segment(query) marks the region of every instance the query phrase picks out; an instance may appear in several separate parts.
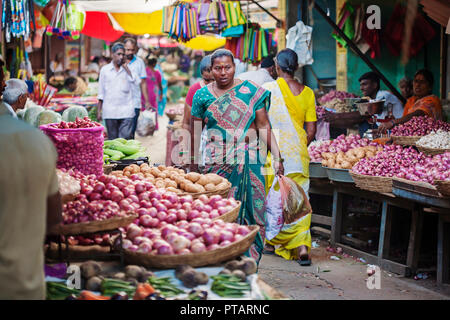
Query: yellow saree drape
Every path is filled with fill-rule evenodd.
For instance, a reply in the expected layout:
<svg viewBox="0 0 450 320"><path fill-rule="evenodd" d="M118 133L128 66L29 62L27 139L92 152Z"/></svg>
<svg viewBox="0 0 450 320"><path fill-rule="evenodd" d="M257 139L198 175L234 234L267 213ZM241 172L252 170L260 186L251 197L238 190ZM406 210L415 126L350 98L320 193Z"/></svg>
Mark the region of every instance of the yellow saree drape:
<svg viewBox="0 0 450 320"><path fill-rule="evenodd" d="M307 195L309 187L309 162L310 160L307 148L307 135L303 127L305 121L311 122L316 121L314 92L311 89L305 86L304 90L297 96L293 95L287 83L282 77L275 82L268 84L265 88L271 90L272 97L269 115L270 120L274 129L280 129L280 138L278 142L285 162L290 161L288 152L292 151L296 153L294 156L296 158L300 157L297 169L285 175L292 179L300 185ZM287 260L298 259L297 247L305 245L310 252L311 244L311 237L310 232L311 214L309 214L288 225L284 225L282 229L278 235L270 241L266 239L268 244L281 246L275 252ZM300 145L289 145L294 143L287 135L283 139L283 132L290 129L284 126L277 127L277 122L274 118L278 115L286 112L286 108L292 124L290 130L294 130L298 137ZM274 174L269 156L265 168L269 174L266 177L266 195L272 185L274 180ZM277 192L279 189L278 181L274 188Z"/></svg>

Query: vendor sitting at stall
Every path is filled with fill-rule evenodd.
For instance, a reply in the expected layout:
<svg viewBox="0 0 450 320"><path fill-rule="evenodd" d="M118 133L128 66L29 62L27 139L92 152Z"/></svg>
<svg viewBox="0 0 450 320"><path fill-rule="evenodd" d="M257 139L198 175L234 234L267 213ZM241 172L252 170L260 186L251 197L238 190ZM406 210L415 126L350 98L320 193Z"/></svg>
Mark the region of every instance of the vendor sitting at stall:
<svg viewBox="0 0 450 320"><path fill-rule="evenodd" d="M434 81L432 73L426 69L417 70L413 80L413 96L408 99L403 112L403 116L395 119L389 122L384 123L380 126L378 131L381 132L392 129L396 125L405 123L415 116L424 116L426 115L437 120L442 120L442 107L440 99L436 96L432 94L432 89Z"/></svg>
<svg viewBox="0 0 450 320"><path fill-rule="evenodd" d="M359 77L360 89L364 97L366 97L376 101L385 100L384 104L385 106L381 114L376 115L377 120L384 119L387 115L387 106L390 102L393 106L393 116L396 118L401 118L403 111L403 107L401 102L396 96L389 92L384 90L380 90L380 78L375 72L368 72ZM372 117L369 115L361 115L359 111L340 113L334 113L326 111L324 118L332 127L343 128L351 128L358 124L359 128L359 133L361 136L369 129L370 125L368 121ZM374 126L381 124L378 121Z"/></svg>
<svg viewBox="0 0 450 320"><path fill-rule="evenodd" d="M64 82L64 87L56 94L61 95L78 95L80 96L84 94L87 89L87 86L83 79L79 77L68 77Z"/></svg>

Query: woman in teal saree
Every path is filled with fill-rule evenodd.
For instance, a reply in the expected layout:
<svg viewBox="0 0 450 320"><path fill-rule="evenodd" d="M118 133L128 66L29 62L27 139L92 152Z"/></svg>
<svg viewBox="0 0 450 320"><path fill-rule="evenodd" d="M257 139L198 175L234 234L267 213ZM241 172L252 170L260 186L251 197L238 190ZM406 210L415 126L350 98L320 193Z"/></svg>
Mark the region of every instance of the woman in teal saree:
<svg viewBox="0 0 450 320"><path fill-rule="evenodd" d="M235 67L233 54L229 50L219 49L211 56L212 75L216 81L198 90L194 97L192 107L191 141L192 161L191 171L198 171L198 163L203 162L201 173L216 173L228 179L232 184L229 196L242 202L238 220L239 224L252 225L258 225L261 229L247 254L259 262L264 245L265 201L265 182L263 170L267 147L275 157L275 166L277 175L283 174L283 167L279 149L271 129L267 114L270 104L270 92L249 81L242 81L234 78ZM201 128L206 125L208 131L208 135L203 153L203 159L194 151L199 144ZM196 127L195 123L201 123L202 127Z"/></svg>

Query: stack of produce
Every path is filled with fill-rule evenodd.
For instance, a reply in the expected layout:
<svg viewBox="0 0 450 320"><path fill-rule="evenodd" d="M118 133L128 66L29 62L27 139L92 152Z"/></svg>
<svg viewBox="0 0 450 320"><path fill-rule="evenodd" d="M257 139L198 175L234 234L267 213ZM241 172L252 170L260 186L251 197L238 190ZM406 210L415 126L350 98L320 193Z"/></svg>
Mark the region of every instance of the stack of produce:
<svg viewBox="0 0 450 320"><path fill-rule="evenodd" d="M311 144L308 148L309 154L312 162L320 162L323 160L322 153L328 153L326 152L336 153L340 151L345 152L358 147L372 146L376 146L378 145L365 138L362 138L358 135L351 134L347 136L343 135L338 136L336 139L322 142L319 144Z"/></svg>
<svg viewBox="0 0 450 320"><path fill-rule="evenodd" d="M192 221L197 218L202 219L214 219L229 212L239 206L234 198L225 199L218 195L208 197L204 195L195 200L189 195L181 197L176 194L163 189L158 189L148 181L139 179L133 180L123 177L118 177L111 175L103 175L98 178L93 175L85 176L79 172L69 171L71 175L80 181L81 189L75 200L63 205L65 224L104 219L114 217L119 212L136 212L140 217L133 222L139 228L159 228L181 221ZM71 244L103 244L107 242L104 237L98 236L89 238L81 237L71 238Z"/></svg>
<svg viewBox="0 0 450 320"><path fill-rule="evenodd" d="M400 172L396 175L397 177L413 181L420 181L432 184L437 180L446 181L450 181L450 152L446 152L446 153L433 156L420 156L421 160L413 165L408 166L404 166L400 168Z"/></svg>
<svg viewBox="0 0 450 320"><path fill-rule="evenodd" d="M316 111L317 119L321 119L325 115L325 111L326 111L324 107L322 106L316 105Z"/></svg>
<svg viewBox="0 0 450 320"><path fill-rule="evenodd" d="M318 100L320 104L324 104L334 99L337 99L343 101L347 98L356 98L357 96L351 93L350 93L343 91L337 91L333 90L323 96Z"/></svg>
<svg viewBox="0 0 450 320"><path fill-rule="evenodd" d="M134 140L127 140L122 138L118 138L113 140L105 140L103 149L104 155L104 161L112 160L116 161L121 160L136 159L149 156L148 155L145 149L142 145L140 141Z"/></svg>
<svg viewBox="0 0 450 320"><path fill-rule="evenodd" d="M103 143L104 139L103 134L104 127L99 123L91 121L88 117L82 119L78 118L73 122L68 122L62 121L58 124L51 124L40 127L49 137L55 145L58 153L58 157L57 168L70 169L74 168L80 171L84 174L90 174L101 175L103 172Z"/></svg>
<svg viewBox="0 0 450 320"><path fill-rule="evenodd" d="M62 170L56 169L59 185L59 191L61 195L74 195L79 193L81 189L80 182L68 173Z"/></svg>
<svg viewBox="0 0 450 320"><path fill-rule="evenodd" d="M168 224L158 229L145 229L133 224L128 227L125 239L123 241L123 248L131 251L156 255L179 255L209 251L228 246L235 242L240 240L251 232L249 227L233 223L228 223L221 220L212 221L211 219L195 218L191 222L185 221L180 221L175 224Z"/></svg>
<svg viewBox="0 0 450 320"><path fill-rule="evenodd" d="M226 189L230 184L226 179L216 174L205 174L205 175L193 172L186 174L184 170L175 168L170 166L168 167L161 165L157 167L151 167L145 163L139 166L134 164L124 168L122 172L113 171L112 175L129 177L132 179L145 179L149 181L158 188L164 188L170 191L178 194L187 192L192 193L200 193L210 191L212 192Z"/></svg>
<svg viewBox="0 0 450 320"><path fill-rule="evenodd" d="M450 150L450 131L447 131L440 129L439 130L431 132L431 133L421 138L416 142L416 146L419 147L434 149Z"/></svg>
<svg viewBox="0 0 450 320"><path fill-rule="evenodd" d="M367 146L363 147L360 147L348 150L347 152L340 151L336 153L326 152L322 153L321 155L323 159L322 162L322 166L331 168L342 169L350 169L363 158L369 158L375 156L379 152L383 150L383 147L379 146L378 147L372 146Z"/></svg>
<svg viewBox="0 0 450 320"><path fill-rule="evenodd" d="M351 110L351 106L350 106L342 100L336 98L323 104L321 105L325 108L332 109L336 111L334 112L341 113L350 112Z"/></svg>
<svg viewBox="0 0 450 320"><path fill-rule="evenodd" d="M423 164L427 156L417 151L413 147L404 148L398 145L389 145L384 147L383 151L379 152L373 157L360 160L352 169L353 172L358 174L371 176L394 177L398 175L402 170L402 168L414 167L417 164Z"/></svg>
<svg viewBox="0 0 450 320"><path fill-rule="evenodd" d="M393 136L424 136L429 134L434 131L442 130L447 132L450 131L450 124L440 120L434 120L433 118L426 116L421 116L419 117L413 117L412 119L405 123L397 126L392 129L391 134Z"/></svg>

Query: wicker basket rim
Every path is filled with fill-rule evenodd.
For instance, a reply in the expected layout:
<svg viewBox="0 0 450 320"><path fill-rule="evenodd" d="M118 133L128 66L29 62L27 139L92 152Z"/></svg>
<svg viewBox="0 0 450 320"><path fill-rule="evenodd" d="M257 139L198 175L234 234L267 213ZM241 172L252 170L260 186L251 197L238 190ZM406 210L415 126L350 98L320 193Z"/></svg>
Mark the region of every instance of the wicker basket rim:
<svg viewBox="0 0 450 320"><path fill-rule="evenodd" d="M433 148L421 146L416 144L416 147L420 149L432 151L441 151L445 152L446 151L450 151L450 148L446 148L442 149L438 148Z"/></svg>
<svg viewBox="0 0 450 320"><path fill-rule="evenodd" d="M127 249L123 249L125 253L140 257L161 257L168 258L183 257L187 259L190 258L194 258L198 257L199 259L206 254L211 254L211 252L215 252L218 256L222 252L228 251L231 247L236 247L240 244L253 237L255 237L260 228L257 224L248 226L252 230L248 234L241 239L226 246L215 249L215 250L198 253L190 253L183 255L174 254L170 255L164 255L160 256L137 252L134 252Z"/></svg>
<svg viewBox="0 0 450 320"><path fill-rule="evenodd" d="M366 179L370 179L387 180L391 180L394 178L392 177L374 176L364 175L356 173L352 171L348 172L352 175L358 177L356 178Z"/></svg>
<svg viewBox="0 0 450 320"><path fill-rule="evenodd" d="M403 182L404 183L419 186L429 188L435 190L436 190L436 187L431 184L428 183L423 181L414 181L405 179L398 177L393 177L392 180L395 181Z"/></svg>
<svg viewBox="0 0 450 320"><path fill-rule="evenodd" d="M106 229L100 228L106 230L111 227L106 227L108 225L115 224L122 224L121 222L131 221L130 223L140 216L136 214L131 214L131 215L120 217L115 217L108 219L95 221L91 221L71 224L61 225L60 224L56 230L59 234L70 234L73 230L77 230L89 227L95 228L97 225L99 228L105 226ZM97 231L101 231L100 229Z"/></svg>

